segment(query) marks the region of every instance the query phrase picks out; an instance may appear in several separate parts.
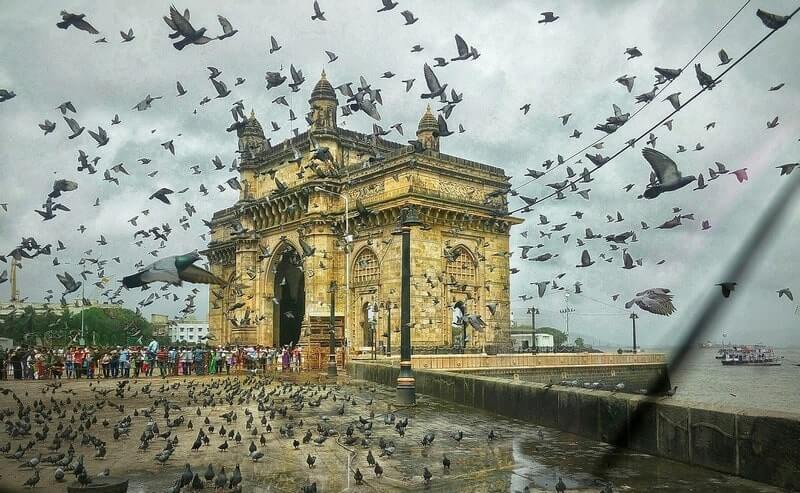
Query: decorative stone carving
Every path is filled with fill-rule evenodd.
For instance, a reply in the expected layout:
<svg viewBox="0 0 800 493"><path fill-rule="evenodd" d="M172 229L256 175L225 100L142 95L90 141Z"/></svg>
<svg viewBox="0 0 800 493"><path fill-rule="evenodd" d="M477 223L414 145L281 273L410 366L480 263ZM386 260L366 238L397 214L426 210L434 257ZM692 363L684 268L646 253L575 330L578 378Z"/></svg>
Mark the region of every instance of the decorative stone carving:
<svg viewBox="0 0 800 493"><path fill-rule="evenodd" d="M377 195L384 192L385 188L383 182L379 182L375 183L372 183L362 187L354 189L348 192L348 194L352 200L363 199Z"/></svg>

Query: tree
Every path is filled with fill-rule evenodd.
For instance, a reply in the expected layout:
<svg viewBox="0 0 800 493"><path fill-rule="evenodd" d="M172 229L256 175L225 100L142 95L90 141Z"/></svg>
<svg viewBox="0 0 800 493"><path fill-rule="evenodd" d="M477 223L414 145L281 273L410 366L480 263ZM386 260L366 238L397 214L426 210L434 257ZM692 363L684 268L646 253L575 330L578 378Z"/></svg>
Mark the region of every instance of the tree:
<svg viewBox="0 0 800 493"><path fill-rule="evenodd" d="M150 323L139 315L127 308L116 307L92 307L85 310L83 314L84 330L86 340L88 344L94 339L97 345L109 346L120 345L137 344L140 332L142 342L146 344L152 337L152 327ZM81 313L72 315L68 323L69 327L73 330L81 331Z"/></svg>
<svg viewBox="0 0 800 493"><path fill-rule="evenodd" d="M27 306L22 310L9 315L0 320L0 336L13 339L17 345L30 344L50 343L54 340L62 339L67 331L65 322L69 317L69 311L65 308L60 313L50 309L43 312L36 312L32 306Z"/></svg>
<svg viewBox="0 0 800 493"><path fill-rule="evenodd" d="M581 349L585 347L584 340L582 337L577 337L574 342L575 347Z"/></svg>

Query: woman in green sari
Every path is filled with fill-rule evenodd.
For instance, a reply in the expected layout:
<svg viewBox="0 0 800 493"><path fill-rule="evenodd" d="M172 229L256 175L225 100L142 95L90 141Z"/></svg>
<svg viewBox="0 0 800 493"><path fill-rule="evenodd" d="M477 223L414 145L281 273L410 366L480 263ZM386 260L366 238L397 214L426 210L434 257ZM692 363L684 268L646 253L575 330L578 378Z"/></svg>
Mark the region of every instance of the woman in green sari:
<svg viewBox="0 0 800 493"><path fill-rule="evenodd" d="M212 350L210 352L209 373L209 374L213 375L216 374L217 362L217 355L216 351Z"/></svg>

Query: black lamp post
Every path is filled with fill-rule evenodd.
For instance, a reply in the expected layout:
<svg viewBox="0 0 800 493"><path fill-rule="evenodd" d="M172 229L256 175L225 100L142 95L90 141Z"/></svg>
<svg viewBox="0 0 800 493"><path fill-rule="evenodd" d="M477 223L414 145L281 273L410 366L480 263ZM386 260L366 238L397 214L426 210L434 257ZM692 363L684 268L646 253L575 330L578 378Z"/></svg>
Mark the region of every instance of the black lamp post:
<svg viewBox="0 0 800 493"><path fill-rule="evenodd" d="M336 354L335 333L335 298L337 286L335 281L331 281L329 292L330 294L330 307L329 330L329 354L327 370L327 377L337 378Z"/></svg>
<svg viewBox="0 0 800 493"><path fill-rule="evenodd" d="M535 340L536 332L535 315L539 313L539 310L535 307L530 307L528 310L532 317L532 337L531 352L536 354L537 350L536 339Z"/></svg>
<svg viewBox="0 0 800 493"><path fill-rule="evenodd" d="M400 212L400 224L398 230L392 233L401 235L401 296L400 300L401 320L401 344L400 369L397 381L397 392L398 402L403 405L414 405L416 401L415 388L415 379L413 373L411 359L410 314L410 278L411 274L410 251L410 232L412 226L418 226L422 224L413 205L402 208Z"/></svg>
<svg viewBox="0 0 800 493"><path fill-rule="evenodd" d="M638 317L637 313L631 313L629 318L632 320L632 325L633 347L633 352L635 355L637 351L636 330L636 319L640 318Z"/></svg>

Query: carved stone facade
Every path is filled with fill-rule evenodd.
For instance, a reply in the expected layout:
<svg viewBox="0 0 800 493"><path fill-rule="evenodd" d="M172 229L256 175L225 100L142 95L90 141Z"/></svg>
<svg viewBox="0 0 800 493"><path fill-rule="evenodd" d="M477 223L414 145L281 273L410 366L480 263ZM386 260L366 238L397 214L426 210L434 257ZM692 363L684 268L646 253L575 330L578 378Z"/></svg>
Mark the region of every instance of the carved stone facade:
<svg viewBox="0 0 800 493"><path fill-rule="evenodd" d="M470 345L510 345L509 228L522 220L509 216L504 193L511 187L502 169L442 154L430 109L423 115L417 135L422 147L407 146L336 127L336 95L324 74L312 92L309 130L271 148L253 114L238 133L242 152L240 181L247 184L236 204L213 215L211 241L206 252L213 272L229 283L211 290L209 312L210 329L221 343L284 344L290 342L315 345L327 344L327 325L331 312L331 286L333 282L338 339L345 340L350 351L365 350L373 344L370 307L378 306L375 344L382 347L387 343L387 303L392 305L391 345L399 348L400 240L394 234L402 206L415 205L425 226L412 229L412 345L417 348L452 346L451 307L457 301L465 301L468 313L480 314L488 327L470 337ZM490 303L498 305L493 316L485 306ZM344 196L349 206L346 221Z"/></svg>

